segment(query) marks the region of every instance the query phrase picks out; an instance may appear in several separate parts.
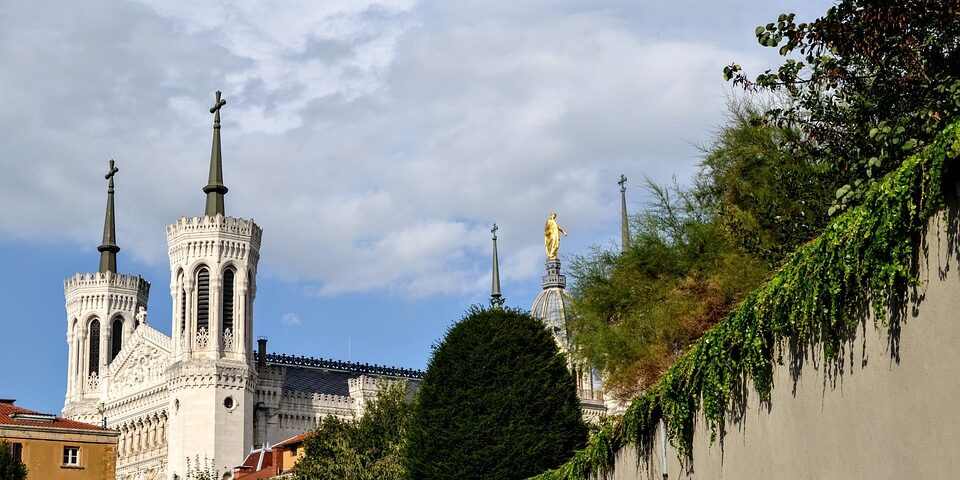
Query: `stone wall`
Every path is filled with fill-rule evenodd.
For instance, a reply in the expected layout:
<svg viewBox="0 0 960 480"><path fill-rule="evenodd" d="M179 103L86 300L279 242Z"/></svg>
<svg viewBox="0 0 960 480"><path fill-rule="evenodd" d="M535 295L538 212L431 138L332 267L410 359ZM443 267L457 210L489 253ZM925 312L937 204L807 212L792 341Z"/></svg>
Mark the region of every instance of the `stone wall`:
<svg viewBox="0 0 960 480"><path fill-rule="evenodd" d="M960 276L957 246L949 244L958 233L948 234L948 224L957 225L944 215L933 218L921 252L919 299L910 302L905 318L889 327L877 326L868 318L855 340L847 346L844 371L839 375L826 375L818 358L807 358L798 377L786 365L776 368L770 405L761 405L754 392L748 392L744 417L738 421L728 416L727 434L711 446L708 432L701 421L697 426L691 464L681 465L673 448L666 447L667 469L664 473L660 431L652 457L641 461L630 447L619 452L615 470L607 479L901 479L935 479L960 478ZM957 207L950 208L951 215L957 215Z"/></svg>

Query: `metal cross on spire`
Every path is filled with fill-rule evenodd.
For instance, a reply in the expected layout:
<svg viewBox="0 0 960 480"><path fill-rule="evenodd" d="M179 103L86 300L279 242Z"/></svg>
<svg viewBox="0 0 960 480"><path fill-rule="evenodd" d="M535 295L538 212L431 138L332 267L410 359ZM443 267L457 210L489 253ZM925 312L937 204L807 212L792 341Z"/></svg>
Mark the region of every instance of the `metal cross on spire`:
<svg viewBox="0 0 960 480"><path fill-rule="evenodd" d="M218 90L215 95L215 105L208 110L214 114L214 127L208 183L202 190L207 195L206 204L205 215L211 216L220 215L225 215L224 200L224 196L229 189L223 184L221 147L220 134L220 109L227 104L225 100L221 98L221 92Z"/></svg>
<svg viewBox="0 0 960 480"><path fill-rule="evenodd" d="M109 162L109 169L107 174L103 177L108 180L108 193L113 193L114 189L114 182L113 178L119 170L115 165L115 162L112 158Z"/></svg>
<svg viewBox="0 0 960 480"><path fill-rule="evenodd" d="M219 126L220 120L220 114L219 112L222 107L226 105L226 100L221 98L222 92L218 90L215 93L215 105L210 108L210 113L215 114L214 121L214 126Z"/></svg>
<svg viewBox="0 0 960 480"><path fill-rule="evenodd" d="M117 273L116 254L121 250L116 244L114 197L114 177L119 170L115 165L115 161L112 158L109 162L109 168L107 174L103 177L108 181L107 200L102 243L97 249L101 253L99 269L100 274L108 272Z"/></svg>
<svg viewBox="0 0 960 480"><path fill-rule="evenodd" d="M490 302L491 306L495 308L501 308L505 301L501 293L498 261L497 242L497 235L498 227L495 222L492 226L491 231L493 244L492 259L492 290Z"/></svg>

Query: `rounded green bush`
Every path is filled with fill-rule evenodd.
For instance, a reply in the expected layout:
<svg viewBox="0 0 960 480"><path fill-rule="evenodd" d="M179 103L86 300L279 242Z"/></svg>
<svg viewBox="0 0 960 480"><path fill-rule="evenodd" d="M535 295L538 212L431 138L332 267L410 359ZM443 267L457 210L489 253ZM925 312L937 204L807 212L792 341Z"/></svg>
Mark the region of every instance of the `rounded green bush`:
<svg viewBox="0 0 960 480"><path fill-rule="evenodd" d="M404 451L408 474L411 479L510 479L525 478L559 465L586 441L587 429L582 420L574 380L567 368L566 361L542 322L519 310L472 307L435 348L420 389Z"/></svg>

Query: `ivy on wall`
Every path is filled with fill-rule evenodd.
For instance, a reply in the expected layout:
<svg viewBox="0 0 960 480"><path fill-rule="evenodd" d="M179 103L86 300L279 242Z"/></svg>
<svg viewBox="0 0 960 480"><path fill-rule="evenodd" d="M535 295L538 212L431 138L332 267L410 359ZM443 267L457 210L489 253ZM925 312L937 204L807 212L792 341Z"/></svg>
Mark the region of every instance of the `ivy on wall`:
<svg viewBox="0 0 960 480"><path fill-rule="evenodd" d="M931 216L944 207L943 179L946 166L960 155L960 121L955 121L921 152L906 159L901 166L871 188L863 204L835 218L818 238L802 246L767 283L746 297L739 306L689 348L665 374L642 395L634 399L622 418L593 435L586 447L576 452L566 464L533 478L540 480L579 480L610 471L617 451L627 443L636 446L641 456L649 456L659 421L663 420L669 441L681 457L690 457L696 417L701 414L713 440L723 432L728 411L736 412L749 378L761 401L770 401L774 366L783 364L783 351L788 351L796 368L810 352L818 351L825 368L842 369L845 342L852 339L860 322L872 311L877 324L886 325L890 312L897 313L904 307L897 302L907 287L918 284L914 261L919 238Z"/></svg>

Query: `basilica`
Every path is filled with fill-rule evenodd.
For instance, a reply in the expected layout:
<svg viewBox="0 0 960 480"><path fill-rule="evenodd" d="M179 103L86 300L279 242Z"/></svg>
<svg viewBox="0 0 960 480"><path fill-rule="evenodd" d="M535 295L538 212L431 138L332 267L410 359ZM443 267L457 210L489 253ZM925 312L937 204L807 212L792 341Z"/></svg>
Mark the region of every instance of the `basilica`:
<svg viewBox="0 0 960 480"><path fill-rule="evenodd" d="M106 210L99 272L76 274L64 282L69 357L63 417L119 430L117 479L185 479L189 460L213 461L218 472L226 480L252 449L271 445L314 428L327 414L347 418L362 414L365 403L374 398L381 382L405 381L414 389L422 375L421 371L266 353L266 339L260 339L254 351L253 312L262 229L251 220L226 215L223 203L227 188L223 183L220 132L220 109L226 104L217 91L214 113L213 136L205 214L198 217L181 217L166 227L170 269L170 292L172 304L171 337L162 333L149 324L145 311L151 285L138 275L118 273L114 212L114 176L119 170L110 162Z"/></svg>
<svg viewBox="0 0 960 480"><path fill-rule="evenodd" d="M231 479L233 470L255 449L263 451L284 440L315 428L327 414L349 419L361 414L384 382L404 381L412 391L419 385L423 373L415 370L267 353L267 340L260 337L254 350L253 313L262 229L251 220L226 215L224 204L227 187L223 184L219 112L226 103L218 91L213 108L213 137L204 216L179 218L165 228L170 265L171 337L150 325L145 312L151 285L138 275L118 273L114 210L114 178L119 169L110 161L105 219L98 272L77 274L63 282L66 301L66 333L69 355L63 417L119 430L116 467L118 480L186 479L190 461L212 462L221 479ZM544 321L563 351L568 352L569 301L555 248L551 259L548 246L547 276L530 313ZM586 419L596 419L608 410L591 371L571 364ZM494 230L493 306L502 304L496 254L496 235Z"/></svg>

